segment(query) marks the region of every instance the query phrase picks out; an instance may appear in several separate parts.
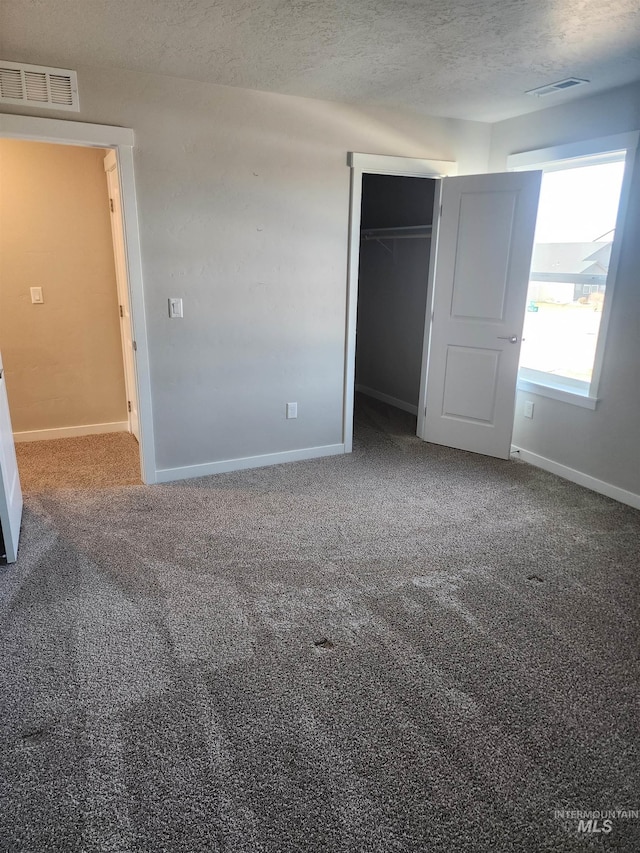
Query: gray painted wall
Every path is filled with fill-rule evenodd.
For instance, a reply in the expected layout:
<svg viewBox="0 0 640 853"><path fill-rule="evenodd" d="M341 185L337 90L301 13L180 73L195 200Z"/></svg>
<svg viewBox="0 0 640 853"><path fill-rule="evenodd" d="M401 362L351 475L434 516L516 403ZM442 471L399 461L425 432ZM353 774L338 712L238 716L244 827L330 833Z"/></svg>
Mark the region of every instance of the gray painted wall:
<svg viewBox="0 0 640 853"><path fill-rule="evenodd" d="M622 238L622 248L607 340L604 365L599 391L601 399L596 412L528 393L518 392L513 442L518 446L618 487L640 494L640 320L640 162L637 157L628 213ZM640 83L568 104L498 123L493 126L490 166L492 172L506 169L508 154L640 129ZM523 418L523 406L526 399L535 401L534 420Z"/></svg>
<svg viewBox="0 0 640 853"><path fill-rule="evenodd" d="M508 153L640 128L640 86L634 86L490 125L247 91L157 76L79 67L82 112L78 115L4 105L2 111L133 127L136 135L135 164L150 345L157 467L168 468L341 442L345 319L349 171L345 164L347 150L459 161L459 173L486 172L491 141L491 170L504 170ZM640 425L640 306L637 271L640 267L640 168L637 164L601 387L602 400L596 413L539 397L533 422L521 418L523 399L519 394L514 440L526 449L640 494L637 438ZM185 298L185 320L172 321L167 318L167 296ZM299 419L284 420L284 403L299 402Z"/></svg>
<svg viewBox="0 0 640 853"><path fill-rule="evenodd" d="M429 265L430 241L426 239L406 239L383 242L362 242L360 248L356 364L356 383L416 407L418 403ZM373 175L363 175L362 228L389 227L432 224L435 180Z"/></svg>
<svg viewBox="0 0 640 853"><path fill-rule="evenodd" d="M349 150L459 161L461 173L487 170L490 130L488 125L248 91L152 75L80 67L78 73L82 121L128 126L136 132L135 165L149 336L157 468L168 468L341 443L343 410L349 179L346 157ZM184 298L184 320L167 319L167 297ZM69 120L69 114L29 108L28 114ZM298 401L298 420L285 420L285 402ZM3 112L26 112L9 106Z"/></svg>

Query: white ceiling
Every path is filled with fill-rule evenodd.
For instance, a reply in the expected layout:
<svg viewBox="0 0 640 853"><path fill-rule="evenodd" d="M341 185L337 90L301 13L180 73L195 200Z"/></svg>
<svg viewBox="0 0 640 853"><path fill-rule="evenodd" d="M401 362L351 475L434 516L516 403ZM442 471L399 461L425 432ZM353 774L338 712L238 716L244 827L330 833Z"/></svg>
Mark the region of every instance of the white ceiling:
<svg viewBox="0 0 640 853"><path fill-rule="evenodd" d="M640 2L634 0L385 0L0 0L0 59L71 68L88 65L121 68L275 92L364 104L403 105L428 114L492 121L552 105L640 79ZM587 77L592 85L540 99L524 95L523 91L570 76Z"/></svg>

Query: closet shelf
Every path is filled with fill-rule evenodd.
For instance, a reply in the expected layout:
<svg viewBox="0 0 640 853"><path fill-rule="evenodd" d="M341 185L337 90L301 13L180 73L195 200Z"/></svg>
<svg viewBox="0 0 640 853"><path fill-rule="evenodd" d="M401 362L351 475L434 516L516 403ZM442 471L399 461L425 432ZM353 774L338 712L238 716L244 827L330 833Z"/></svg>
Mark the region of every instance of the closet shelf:
<svg viewBox="0 0 640 853"><path fill-rule="evenodd" d="M361 231L361 239L366 241L373 240L377 240L418 239L431 237L432 225L418 225L416 226L405 226L381 228L363 228Z"/></svg>

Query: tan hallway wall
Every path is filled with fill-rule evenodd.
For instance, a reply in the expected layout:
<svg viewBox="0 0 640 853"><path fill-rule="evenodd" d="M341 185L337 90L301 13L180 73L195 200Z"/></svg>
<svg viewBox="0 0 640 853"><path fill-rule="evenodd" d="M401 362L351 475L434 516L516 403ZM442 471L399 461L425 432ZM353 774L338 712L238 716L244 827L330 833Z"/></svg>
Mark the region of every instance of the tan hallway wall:
<svg viewBox="0 0 640 853"><path fill-rule="evenodd" d="M127 415L114 262L102 150L6 139L0 141L0 347L4 361L14 432L127 421ZM42 286L44 304L32 305L30 287Z"/></svg>

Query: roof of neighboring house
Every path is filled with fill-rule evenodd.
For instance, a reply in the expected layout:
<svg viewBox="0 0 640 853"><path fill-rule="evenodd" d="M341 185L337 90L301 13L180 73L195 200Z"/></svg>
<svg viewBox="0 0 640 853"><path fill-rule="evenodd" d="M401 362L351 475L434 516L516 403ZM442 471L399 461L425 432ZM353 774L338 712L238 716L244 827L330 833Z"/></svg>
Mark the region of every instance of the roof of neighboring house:
<svg viewBox="0 0 640 853"><path fill-rule="evenodd" d="M570 243L541 243L535 245L532 260L532 268L533 272L548 273L569 274L573 273L602 275L607 272L611 251L612 242L580 242Z"/></svg>

